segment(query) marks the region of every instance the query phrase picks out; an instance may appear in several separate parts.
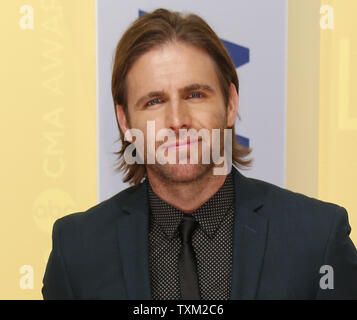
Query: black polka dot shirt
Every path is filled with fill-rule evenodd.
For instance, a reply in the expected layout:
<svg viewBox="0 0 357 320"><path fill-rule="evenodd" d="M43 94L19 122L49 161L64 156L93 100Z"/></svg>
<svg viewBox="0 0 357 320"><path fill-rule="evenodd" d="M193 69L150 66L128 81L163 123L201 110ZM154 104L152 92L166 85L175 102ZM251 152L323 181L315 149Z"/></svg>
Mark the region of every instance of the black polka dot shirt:
<svg viewBox="0 0 357 320"><path fill-rule="evenodd" d="M192 237L192 244L196 254L200 293L201 299L206 300L216 299L225 300L230 298L232 271L232 258L235 190L232 174L228 174L223 185L214 196L192 213L199 224ZM149 261L152 299L157 300L181 300L178 266L178 259L181 243L178 227L184 213L159 198L150 187L150 183L146 180L148 187L148 194L150 206L149 231Z"/></svg>

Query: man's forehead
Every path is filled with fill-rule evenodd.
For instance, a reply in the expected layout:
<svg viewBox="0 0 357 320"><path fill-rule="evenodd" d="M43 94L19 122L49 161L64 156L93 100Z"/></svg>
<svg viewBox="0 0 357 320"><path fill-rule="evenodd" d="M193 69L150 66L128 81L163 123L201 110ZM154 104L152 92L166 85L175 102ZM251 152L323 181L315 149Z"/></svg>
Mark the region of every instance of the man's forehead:
<svg viewBox="0 0 357 320"><path fill-rule="evenodd" d="M218 80L214 63L210 56L202 50L196 48L185 44L171 44L160 48L151 50L140 57L133 65L128 74L127 79L128 88L132 94L138 95L145 94L152 91L179 90L183 90L184 88L194 84L205 84L212 88L218 85Z"/></svg>

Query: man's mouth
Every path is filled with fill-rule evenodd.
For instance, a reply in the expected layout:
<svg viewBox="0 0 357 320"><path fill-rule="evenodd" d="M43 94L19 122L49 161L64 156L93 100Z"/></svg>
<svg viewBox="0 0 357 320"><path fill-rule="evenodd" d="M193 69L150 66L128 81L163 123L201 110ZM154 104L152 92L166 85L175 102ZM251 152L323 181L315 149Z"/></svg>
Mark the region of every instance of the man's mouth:
<svg viewBox="0 0 357 320"><path fill-rule="evenodd" d="M202 139L201 137L197 138L192 138L192 140L189 136L186 140L179 141L179 140L166 144L165 143L165 147L169 150L175 149L177 150L191 147L192 146L199 143Z"/></svg>

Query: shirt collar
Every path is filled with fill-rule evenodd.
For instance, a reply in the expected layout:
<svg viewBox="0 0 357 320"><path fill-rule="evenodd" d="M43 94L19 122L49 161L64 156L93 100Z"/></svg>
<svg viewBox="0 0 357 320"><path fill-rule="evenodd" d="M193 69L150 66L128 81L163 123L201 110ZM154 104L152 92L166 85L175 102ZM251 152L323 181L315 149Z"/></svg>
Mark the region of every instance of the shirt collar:
<svg viewBox="0 0 357 320"><path fill-rule="evenodd" d="M232 206L233 206L235 197L234 184L232 173L230 173L222 186L213 196L197 209L192 214L198 222L203 231L210 237L213 237L216 231L220 225L224 217ZM171 238L176 234L178 226L182 219L184 212L183 212L167 203L158 197L152 189L148 180L146 178L148 186L148 194L151 214L151 218L155 220L166 235Z"/></svg>

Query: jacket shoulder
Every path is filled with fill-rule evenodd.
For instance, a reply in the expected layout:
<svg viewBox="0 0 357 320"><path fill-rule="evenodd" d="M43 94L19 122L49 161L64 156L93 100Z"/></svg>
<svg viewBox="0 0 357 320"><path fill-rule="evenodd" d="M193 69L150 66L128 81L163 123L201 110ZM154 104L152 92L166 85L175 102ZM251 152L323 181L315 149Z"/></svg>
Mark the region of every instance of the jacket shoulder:
<svg viewBox="0 0 357 320"><path fill-rule="evenodd" d="M121 208L124 203L129 195L135 192L136 187L128 187L113 196L82 212L77 212L66 215L56 220L53 227L53 233L58 229L65 230L76 233L94 229L97 230L103 228L109 224L113 222L122 214L124 214Z"/></svg>
<svg viewBox="0 0 357 320"><path fill-rule="evenodd" d="M263 212L269 212L269 215L276 218L289 216L290 219L302 220L307 223L313 223L315 222L330 225L335 219L342 218L348 214L345 209L337 204L311 197L264 181L252 178L244 178L247 179L246 185L250 185L249 189L256 190L264 200L264 207L265 207L271 210L263 210Z"/></svg>

